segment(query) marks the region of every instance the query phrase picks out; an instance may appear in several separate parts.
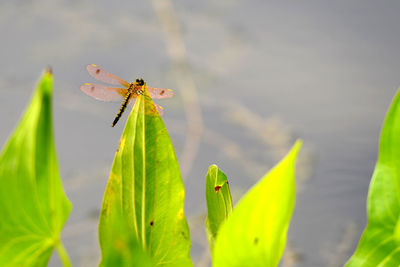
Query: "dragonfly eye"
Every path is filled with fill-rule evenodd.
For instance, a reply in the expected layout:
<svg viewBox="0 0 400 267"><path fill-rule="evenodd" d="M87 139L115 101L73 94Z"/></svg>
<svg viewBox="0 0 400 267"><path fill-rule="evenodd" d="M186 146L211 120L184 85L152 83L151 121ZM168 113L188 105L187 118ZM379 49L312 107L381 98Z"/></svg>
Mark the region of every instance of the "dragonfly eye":
<svg viewBox="0 0 400 267"><path fill-rule="evenodd" d="M140 78L141 79L137 78L139 79L136 79L136 82L141 86L145 85L144 84L144 80Z"/></svg>

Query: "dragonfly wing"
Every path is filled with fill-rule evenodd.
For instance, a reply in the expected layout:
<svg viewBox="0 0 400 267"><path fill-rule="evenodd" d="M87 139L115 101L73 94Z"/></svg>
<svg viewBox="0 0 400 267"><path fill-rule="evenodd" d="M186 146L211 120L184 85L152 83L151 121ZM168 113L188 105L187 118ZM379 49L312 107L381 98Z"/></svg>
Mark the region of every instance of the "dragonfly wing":
<svg viewBox="0 0 400 267"><path fill-rule="evenodd" d="M119 77L109 73L107 71L100 67L94 64L89 64L86 68L90 75L96 79L100 81L105 83L118 85L122 85L128 88L130 84L124 80L120 78Z"/></svg>
<svg viewBox="0 0 400 267"><path fill-rule="evenodd" d="M174 93L171 89L163 88L155 88L149 87L147 86L149 93L152 98L157 99L169 98L173 96L174 94Z"/></svg>
<svg viewBox="0 0 400 267"><path fill-rule="evenodd" d="M98 100L103 101L118 101L122 100L128 91L128 89L118 88L113 88L102 85L87 83L84 84L79 88L86 94Z"/></svg>
<svg viewBox="0 0 400 267"><path fill-rule="evenodd" d="M154 106L154 108L147 110L147 113L145 114L153 115L157 115L157 111L160 116L164 114L164 110L163 107L153 102ZM129 102L129 104L132 108L133 107L138 96L137 95L133 95L135 96L132 96ZM145 101L150 101L146 99L145 99ZM142 97L144 96L139 96Z"/></svg>
<svg viewBox="0 0 400 267"><path fill-rule="evenodd" d="M154 105L156 108L160 116L162 116L164 113L164 108L163 107L159 105L154 103Z"/></svg>

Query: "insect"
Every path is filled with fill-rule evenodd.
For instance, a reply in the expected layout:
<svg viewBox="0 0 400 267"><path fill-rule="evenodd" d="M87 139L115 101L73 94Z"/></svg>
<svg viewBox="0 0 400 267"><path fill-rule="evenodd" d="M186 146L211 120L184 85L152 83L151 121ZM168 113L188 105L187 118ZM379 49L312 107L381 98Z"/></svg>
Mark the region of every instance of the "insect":
<svg viewBox="0 0 400 267"><path fill-rule="evenodd" d="M94 64L89 64L86 68L89 74L96 79L104 83L115 85L121 85L126 88L120 88L108 87L103 85L87 83L81 85L80 89L86 94L100 101L117 101L124 100L111 126L114 127L122 115L128 104L128 103L133 106L137 97L141 95L148 98L145 94L145 88L147 88L151 98L160 99L165 98L169 98L173 96L173 92L171 89L161 88L154 88L147 86L143 79L139 78L134 82L130 83L108 72L102 68ZM163 108L157 104L153 103L161 116L163 113Z"/></svg>

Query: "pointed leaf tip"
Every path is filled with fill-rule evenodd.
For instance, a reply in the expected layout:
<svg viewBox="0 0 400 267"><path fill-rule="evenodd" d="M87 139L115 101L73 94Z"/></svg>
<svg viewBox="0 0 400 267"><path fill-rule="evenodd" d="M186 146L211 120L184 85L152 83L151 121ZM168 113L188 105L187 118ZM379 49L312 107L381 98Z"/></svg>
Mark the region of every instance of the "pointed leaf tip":
<svg viewBox="0 0 400 267"><path fill-rule="evenodd" d="M99 234L100 244L104 266L118 266L114 264L106 265L110 261L110 257L115 254L108 244L113 244L118 236L113 233L114 229L118 228L122 219L127 228L122 234L131 237L136 240L137 246L149 256L154 266L193 266L190 257L190 235L184 212L184 189L178 164L170 138L160 116L154 112L154 106L151 100L138 97L126 123L121 139L118 151L115 156L111 172L104 196L99 225ZM119 253L117 259L133 259L128 255ZM143 266L140 261L136 261L137 266Z"/></svg>
<svg viewBox="0 0 400 267"><path fill-rule="evenodd" d="M205 223L208 241L209 241L210 249L212 249L213 245L221 224L226 220L232 211L232 202L227 178L225 174L215 165L211 165L207 173L206 178L206 197L208 213Z"/></svg>
<svg viewBox="0 0 400 267"><path fill-rule="evenodd" d="M300 139L298 139L293 146L289 154L291 154L293 153L292 157L293 156L297 156L297 155L299 152L303 144L303 141Z"/></svg>
<svg viewBox="0 0 400 267"><path fill-rule="evenodd" d="M374 170L369 188L367 204L367 213L368 223L363 233L356 250L345 266L347 267L360 266L399 266L400 258L400 225L399 221L400 217L400 171L399 167L400 163L400 88L396 94L386 115L382 128L380 138L378 159Z"/></svg>
<svg viewBox="0 0 400 267"><path fill-rule="evenodd" d="M45 266L55 246L60 248L60 233L71 210L71 205L64 192L59 173L53 133L51 101L52 83L52 75L45 71L39 81L33 97L21 120L6 144L0 156L0 266ZM67 254L62 251L62 260L66 267L70 263Z"/></svg>
<svg viewBox="0 0 400 267"><path fill-rule="evenodd" d="M295 201L295 164L298 153L302 145L302 141L298 140L288 154L272 169L251 189L242 198L226 221L222 225L219 230L217 235L212 253L213 261L213 266L219 267L223 266L248 266L250 262L252 266L277 266L282 255L286 242L286 237Z"/></svg>
<svg viewBox="0 0 400 267"><path fill-rule="evenodd" d="M52 75L53 71L51 66L49 64L45 70L46 73Z"/></svg>

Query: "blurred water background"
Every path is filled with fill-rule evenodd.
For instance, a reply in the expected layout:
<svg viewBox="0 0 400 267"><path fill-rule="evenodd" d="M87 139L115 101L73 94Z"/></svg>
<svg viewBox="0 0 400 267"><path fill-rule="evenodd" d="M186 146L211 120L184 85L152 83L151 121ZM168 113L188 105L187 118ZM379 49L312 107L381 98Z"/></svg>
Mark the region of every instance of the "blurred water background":
<svg viewBox="0 0 400 267"><path fill-rule="evenodd" d="M282 1L230 0L208 1L158 0L149 1L1 0L0 5L0 144L4 144L20 117L31 96L32 90L42 70L48 65L52 66L55 78L54 111L56 141L62 180L74 208L62 234L63 240L75 266L98 266L100 256L97 238L97 223L103 194L112 162L127 115L113 128L109 127L121 103L101 103L83 94L78 88L82 83L94 81L85 70L85 65L94 63L129 81L142 76L150 86L172 88L177 93L173 99L158 101L165 109L164 121L169 131L179 159L186 189L186 214L191 228L192 256L195 266L211 266L203 224L206 212L204 192L205 176L209 165L215 163L227 174L235 202L289 150L297 137L305 141L298 164L297 201L288 236L288 244L281 266L342 266L353 252L365 225L367 189L377 156L379 132L387 109L400 83L400 34L399 19L400 1L306 1L286 2ZM50 266L61 266L55 255L50 262Z"/></svg>

